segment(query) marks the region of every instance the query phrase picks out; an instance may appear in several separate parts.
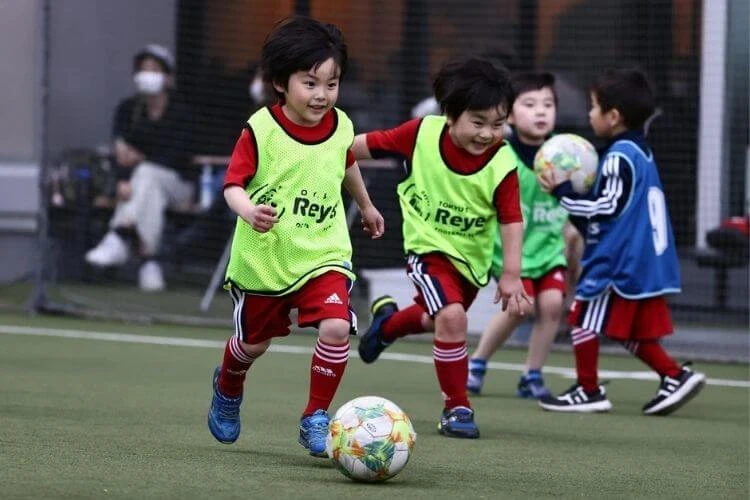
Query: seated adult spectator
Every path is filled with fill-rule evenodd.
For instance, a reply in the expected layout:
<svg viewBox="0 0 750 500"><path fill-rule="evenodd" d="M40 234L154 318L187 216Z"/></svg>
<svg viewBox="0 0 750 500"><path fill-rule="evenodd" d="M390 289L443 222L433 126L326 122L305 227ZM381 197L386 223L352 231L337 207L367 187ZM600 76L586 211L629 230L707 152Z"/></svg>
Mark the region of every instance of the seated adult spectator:
<svg viewBox="0 0 750 500"><path fill-rule="evenodd" d="M173 91L175 66L174 58L164 46L151 44L136 53L133 60L133 79L137 93L119 102L114 117L112 135L114 154L120 177L117 187L117 202L109 230L98 245L86 253L85 258L88 263L96 267L118 266L127 262L134 247L142 260L138 278L140 288L145 291L159 291L165 288L163 273L158 259L167 208L188 209L193 206L198 169L190 166L189 160L191 155L193 118L186 104L176 97Z"/></svg>

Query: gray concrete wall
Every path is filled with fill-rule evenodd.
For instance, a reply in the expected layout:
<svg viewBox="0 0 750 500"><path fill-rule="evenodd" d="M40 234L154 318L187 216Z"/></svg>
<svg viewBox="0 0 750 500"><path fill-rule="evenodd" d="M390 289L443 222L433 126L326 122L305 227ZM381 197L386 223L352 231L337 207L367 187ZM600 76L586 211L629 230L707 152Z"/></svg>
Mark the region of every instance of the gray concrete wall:
<svg viewBox="0 0 750 500"><path fill-rule="evenodd" d="M38 87L41 40L39 0L0 0L0 78L3 90L0 94L0 161L28 161L38 158L38 146L35 142L38 119Z"/></svg>
<svg viewBox="0 0 750 500"><path fill-rule="evenodd" d="M110 137L111 119L114 107L121 98L133 92L131 65L133 53L148 43L160 43L174 51L176 27L176 0L65 0L51 2L50 23L50 41L48 133L48 147L53 157L66 147L89 147L107 143Z"/></svg>

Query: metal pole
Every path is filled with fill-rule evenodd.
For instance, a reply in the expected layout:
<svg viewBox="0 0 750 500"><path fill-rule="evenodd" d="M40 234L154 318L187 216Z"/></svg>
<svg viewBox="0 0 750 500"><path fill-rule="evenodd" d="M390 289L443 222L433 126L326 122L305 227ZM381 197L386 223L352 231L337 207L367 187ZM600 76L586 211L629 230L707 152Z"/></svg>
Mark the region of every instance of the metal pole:
<svg viewBox="0 0 750 500"><path fill-rule="evenodd" d="M226 244L222 254L215 268L208 286L205 291L200 304L200 310L203 312L207 312L211 305L218 286L224 274L230 256L232 241L232 237L231 235Z"/></svg>
<svg viewBox="0 0 750 500"><path fill-rule="evenodd" d="M706 233L718 225L721 219L723 206L722 195L726 176L725 161L727 157L726 130L726 48L728 23L727 14L727 0L704 1L702 11L702 37L700 79L700 88L697 185L696 216L696 248L706 248Z"/></svg>
<svg viewBox="0 0 750 500"><path fill-rule="evenodd" d="M50 7L49 0L40 0L39 32L40 46L37 55L39 59L38 68L39 75L38 84L38 90L40 97L39 110L37 114L38 123L37 128L38 132L37 145L40 151L38 184L39 194L39 204L37 217L38 229L38 261L35 272L33 289L27 308L30 312L38 312L44 309L47 302L46 281L50 255L49 256L48 219L47 170L49 159L47 132L48 99L49 87L49 67L50 45L49 41L50 21Z"/></svg>

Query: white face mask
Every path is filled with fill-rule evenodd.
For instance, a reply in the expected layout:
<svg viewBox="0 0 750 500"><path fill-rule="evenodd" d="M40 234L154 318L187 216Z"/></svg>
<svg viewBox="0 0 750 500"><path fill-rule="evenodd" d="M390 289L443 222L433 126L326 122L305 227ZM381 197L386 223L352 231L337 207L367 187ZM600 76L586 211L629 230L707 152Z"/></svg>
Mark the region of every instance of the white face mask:
<svg viewBox="0 0 750 500"><path fill-rule="evenodd" d="M249 94L255 103L261 104L265 101L264 89L264 85L262 79L257 78L252 81L249 87Z"/></svg>
<svg viewBox="0 0 750 500"><path fill-rule="evenodd" d="M165 74L157 71L140 71L134 75L133 80L138 91L140 93L147 95L154 95L160 93L164 88L166 79Z"/></svg>

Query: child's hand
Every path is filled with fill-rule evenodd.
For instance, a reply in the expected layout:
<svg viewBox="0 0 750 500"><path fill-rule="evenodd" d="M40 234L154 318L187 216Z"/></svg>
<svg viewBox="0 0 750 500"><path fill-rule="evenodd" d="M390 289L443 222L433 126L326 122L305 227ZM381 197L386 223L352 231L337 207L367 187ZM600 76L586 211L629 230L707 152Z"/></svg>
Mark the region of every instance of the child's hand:
<svg viewBox="0 0 750 500"><path fill-rule="evenodd" d="M257 231L261 233L265 233L269 231L278 220L276 216L276 209L270 206L262 204L258 204L251 207L243 219Z"/></svg>
<svg viewBox="0 0 750 500"><path fill-rule="evenodd" d="M370 205L361 210L363 229L370 234L372 239L380 238L384 233L384 219L377 209L372 205Z"/></svg>
<svg viewBox="0 0 750 500"><path fill-rule="evenodd" d="M556 179L554 169L550 168L544 170L536 176L539 184L543 191L548 193L554 190L565 179Z"/></svg>
<svg viewBox="0 0 750 500"><path fill-rule="evenodd" d="M503 311L507 310L510 314L523 316L525 313L525 303L529 306L533 306L534 302L525 292L521 279L517 276L511 276L504 273L498 282L497 290L494 299L494 303L501 302Z"/></svg>

